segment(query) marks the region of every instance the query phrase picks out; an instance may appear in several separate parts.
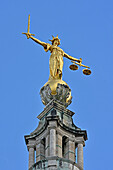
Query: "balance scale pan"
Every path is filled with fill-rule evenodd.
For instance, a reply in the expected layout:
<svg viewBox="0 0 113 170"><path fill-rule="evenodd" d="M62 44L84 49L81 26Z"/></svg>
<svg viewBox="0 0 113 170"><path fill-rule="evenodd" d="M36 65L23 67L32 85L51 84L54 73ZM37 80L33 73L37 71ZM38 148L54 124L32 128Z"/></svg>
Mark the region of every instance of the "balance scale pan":
<svg viewBox="0 0 113 170"><path fill-rule="evenodd" d="M78 70L78 66L74 64L73 64L68 67L72 70Z"/></svg>
<svg viewBox="0 0 113 170"><path fill-rule="evenodd" d="M92 74L91 73L91 70L87 69L83 69L83 74L88 75Z"/></svg>

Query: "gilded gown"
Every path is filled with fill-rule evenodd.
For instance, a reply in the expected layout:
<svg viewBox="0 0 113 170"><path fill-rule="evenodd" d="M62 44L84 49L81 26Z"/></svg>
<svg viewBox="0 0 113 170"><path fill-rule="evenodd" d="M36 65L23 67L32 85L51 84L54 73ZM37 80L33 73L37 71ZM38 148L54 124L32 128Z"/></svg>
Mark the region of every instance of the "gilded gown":
<svg viewBox="0 0 113 170"><path fill-rule="evenodd" d="M43 49L47 52L49 49L51 53L51 54L49 62L49 66L50 72L49 80L54 79L62 79L62 75L63 63L63 59L64 53L62 49L56 46L49 44L48 43L46 48Z"/></svg>

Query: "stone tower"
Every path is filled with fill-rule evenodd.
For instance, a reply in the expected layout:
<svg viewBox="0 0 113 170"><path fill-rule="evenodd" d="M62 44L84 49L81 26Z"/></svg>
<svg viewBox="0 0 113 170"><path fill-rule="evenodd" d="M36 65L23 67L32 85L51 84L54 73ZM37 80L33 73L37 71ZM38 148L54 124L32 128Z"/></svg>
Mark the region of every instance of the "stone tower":
<svg viewBox="0 0 113 170"><path fill-rule="evenodd" d="M45 107L43 111L39 114L37 118L40 120L38 126L30 135L26 135L25 138L26 143L29 153L29 170L79 170L83 170L83 147L85 146L85 142L87 139L87 134L86 130L82 130L75 125L74 125L72 117L75 113L67 109L65 105L60 101L55 99L53 99L49 101L49 102Z"/></svg>

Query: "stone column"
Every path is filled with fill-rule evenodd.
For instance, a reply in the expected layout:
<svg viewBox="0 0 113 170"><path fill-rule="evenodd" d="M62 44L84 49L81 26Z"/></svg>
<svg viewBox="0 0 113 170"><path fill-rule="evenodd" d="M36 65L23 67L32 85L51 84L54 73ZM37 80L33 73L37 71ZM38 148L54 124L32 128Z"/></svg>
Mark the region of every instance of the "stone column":
<svg viewBox="0 0 113 170"><path fill-rule="evenodd" d="M50 129L50 156L56 156L56 129Z"/></svg>
<svg viewBox="0 0 113 170"><path fill-rule="evenodd" d="M57 136L56 142L57 140L56 145L56 146L57 150L56 148L57 156L62 158L62 135L58 133Z"/></svg>
<svg viewBox="0 0 113 170"><path fill-rule="evenodd" d="M29 146L29 168L35 163L34 160L34 147L33 146Z"/></svg>
<svg viewBox="0 0 113 170"><path fill-rule="evenodd" d="M45 156L48 157L49 155L49 133L46 137L46 141L45 150Z"/></svg>
<svg viewBox="0 0 113 170"><path fill-rule="evenodd" d="M77 162L78 166L82 169L80 170L83 170L83 143L78 143L77 157Z"/></svg>

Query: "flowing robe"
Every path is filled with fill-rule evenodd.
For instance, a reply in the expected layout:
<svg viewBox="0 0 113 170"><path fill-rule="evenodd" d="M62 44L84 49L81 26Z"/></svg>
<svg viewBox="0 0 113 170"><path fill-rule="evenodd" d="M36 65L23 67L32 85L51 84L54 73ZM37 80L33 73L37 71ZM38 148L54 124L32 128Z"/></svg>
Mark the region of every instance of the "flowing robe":
<svg viewBox="0 0 113 170"><path fill-rule="evenodd" d="M43 49L47 52L49 49L51 53L51 54L49 62L50 73L49 80L52 79L62 79L62 75L63 63L63 59L64 53L62 49L58 47L53 45L47 44L47 48L45 48Z"/></svg>

